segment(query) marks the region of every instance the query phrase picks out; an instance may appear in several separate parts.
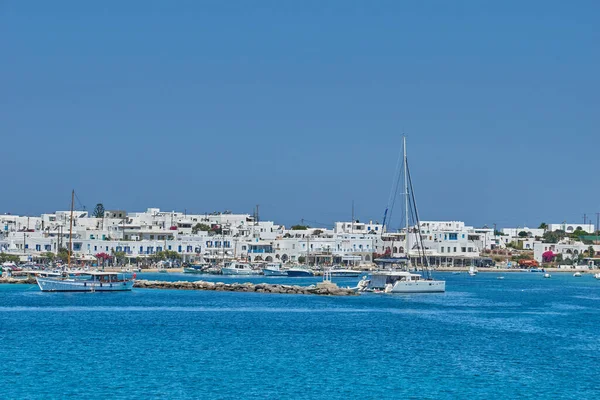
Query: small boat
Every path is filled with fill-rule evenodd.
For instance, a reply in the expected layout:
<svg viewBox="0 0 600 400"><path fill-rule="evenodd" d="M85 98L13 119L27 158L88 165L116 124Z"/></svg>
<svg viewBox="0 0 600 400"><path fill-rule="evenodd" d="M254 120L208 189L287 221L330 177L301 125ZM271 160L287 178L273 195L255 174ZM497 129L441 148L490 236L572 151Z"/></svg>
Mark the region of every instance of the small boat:
<svg viewBox="0 0 600 400"><path fill-rule="evenodd" d="M131 291L134 283L134 279L130 279L124 274L113 272L88 272L79 276L72 277L68 275L64 275L59 277L49 277L36 276L37 283L41 291L46 292L102 292L125 291Z"/></svg>
<svg viewBox="0 0 600 400"><path fill-rule="evenodd" d="M359 277L360 273L360 271L356 271L351 269L335 268L332 269L327 272L329 272L331 277Z"/></svg>
<svg viewBox="0 0 600 400"><path fill-rule="evenodd" d="M502 276L498 276L497 278L498 280L502 280L506 277Z"/></svg>
<svg viewBox="0 0 600 400"><path fill-rule="evenodd" d="M545 278L551 278L551 274L547 273L546 273L542 276Z"/></svg>
<svg viewBox="0 0 600 400"><path fill-rule="evenodd" d="M313 272L305 268L301 267L294 267L289 269L288 268L287 275L289 277L310 277L315 276Z"/></svg>
<svg viewBox="0 0 600 400"><path fill-rule="evenodd" d="M575 277L580 277L583 275L579 272L576 272L572 275Z"/></svg>
<svg viewBox="0 0 600 400"><path fill-rule="evenodd" d="M159 268L158 273L166 273L169 272L165 269L160 269Z"/></svg>
<svg viewBox="0 0 600 400"><path fill-rule="evenodd" d="M263 269L263 274L266 276L288 276L287 271L282 270L281 268L281 264L277 263L268 263Z"/></svg>
<svg viewBox="0 0 600 400"><path fill-rule="evenodd" d="M187 267L182 268L184 273L195 274L200 274L204 273L203 268L205 268L201 265L191 265Z"/></svg>
<svg viewBox="0 0 600 400"><path fill-rule="evenodd" d="M597 279L599 279L600 281L600 273L596 273L595 275L594 273L594 278Z"/></svg>
<svg viewBox="0 0 600 400"><path fill-rule="evenodd" d="M456 271L452 272L453 275L457 275L460 274L460 271Z"/></svg>
<svg viewBox="0 0 600 400"><path fill-rule="evenodd" d="M478 273L477 269L473 266L470 267L468 272L470 276L474 276Z"/></svg>
<svg viewBox="0 0 600 400"><path fill-rule="evenodd" d="M221 268L221 274L226 275L258 275L261 273L253 269L250 265L246 263L230 262L225 265L225 266Z"/></svg>

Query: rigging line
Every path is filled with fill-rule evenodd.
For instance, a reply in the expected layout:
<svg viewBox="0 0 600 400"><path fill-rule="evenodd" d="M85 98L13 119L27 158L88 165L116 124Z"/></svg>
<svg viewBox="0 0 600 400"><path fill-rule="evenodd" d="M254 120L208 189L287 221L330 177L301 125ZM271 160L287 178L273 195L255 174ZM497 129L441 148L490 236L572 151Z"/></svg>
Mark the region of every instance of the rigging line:
<svg viewBox="0 0 600 400"><path fill-rule="evenodd" d="M331 223L323 223L315 221L311 221L311 220L304 219L304 222L306 222L319 225L326 226L330 226L333 224Z"/></svg>
<svg viewBox="0 0 600 400"><path fill-rule="evenodd" d="M390 189L390 194L388 198L388 203L384 214L383 225L384 230L386 225L386 220L388 209L390 210L389 214L389 218L387 218L388 222L391 221L391 218L396 197L398 189L399 182L400 176L400 164L402 157L403 153L399 151L399 153L395 169L391 188Z"/></svg>
<svg viewBox="0 0 600 400"><path fill-rule="evenodd" d="M432 279L432 275L429 263L429 259L426 255L422 236L420 227L420 223L418 215L418 210L416 205L416 201L413 188L411 176L408 170L408 177L411 195L414 206L415 215L417 223L418 229L418 235L421 242L421 245L423 252L427 274L427 279ZM407 171L408 169L408 162L407 164Z"/></svg>
<svg viewBox="0 0 600 400"><path fill-rule="evenodd" d="M86 209L85 205L82 204L82 203L78 197L77 193L75 191L75 197L77 201L78 202L80 207L85 211Z"/></svg>

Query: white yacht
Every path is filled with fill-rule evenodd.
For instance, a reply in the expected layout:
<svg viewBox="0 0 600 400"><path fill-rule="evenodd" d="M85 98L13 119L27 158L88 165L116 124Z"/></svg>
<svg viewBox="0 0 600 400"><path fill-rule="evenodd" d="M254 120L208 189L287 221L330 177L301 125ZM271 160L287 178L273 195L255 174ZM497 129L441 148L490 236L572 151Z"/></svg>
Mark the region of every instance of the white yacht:
<svg viewBox="0 0 600 400"><path fill-rule="evenodd" d="M334 267L327 272L329 272L331 277L357 277L360 275L360 271L356 271L356 270Z"/></svg>
<svg viewBox="0 0 600 400"><path fill-rule="evenodd" d="M279 263L268 263L263 269L263 274L266 276L287 276L287 271L282 270L281 268L281 264Z"/></svg>
<svg viewBox="0 0 600 400"><path fill-rule="evenodd" d="M406 139L404 136L403 141L403 171L404 184L403 193L405 197L405 214L404 218L405 224L405 241L406 263L403 270L395 270L379 271L371 273L370 279L364 278L358 283L358 291L382 291L386 293L434 293L445 292L445 281L433 280L429 266L429 259L425 253L422 236L417 235L417 242L415 246L411 246L410 237L411 232L409 218L411 214L409 211L409 204L412 205L413 217L415 226L420 226L410 173L408 168L406 148ZM410 272L415 266L411 265L411 258L410 249L416 249L419 253L417 258L421 258L424 262L423 271L424 276L418 273ZM389 203L384 214L383 225L385 229L385 221L390 204Z"/></svg>
<svg viewBox="0 0 600 400"><path fill-rule="evenodd" d="M391 293L436 293L445 292L445 281L441 281L430 279L425 279L419 274L403 271L378 271L371 274L370 279L364 278L358 285L360 291L369 291Z"/></svg>
<svg viewBox="0 0 600 400"><path fill-rule="evenodd" d="M80 275L52 276L42 277L43 273L39 274L36 278L37 283L41 291L46 292L103 292L126 291L131 291L134 283L134 279L130 279L127 275L121 273L111 272L88 272Z"/></svg>
<svg viewBox="0 0 600 400"><path fill-rule="evenodd" d="M250 264L244 263L232 262L226 264L221 270L222 275L258 275L260 271L253 270Z"/></svg>

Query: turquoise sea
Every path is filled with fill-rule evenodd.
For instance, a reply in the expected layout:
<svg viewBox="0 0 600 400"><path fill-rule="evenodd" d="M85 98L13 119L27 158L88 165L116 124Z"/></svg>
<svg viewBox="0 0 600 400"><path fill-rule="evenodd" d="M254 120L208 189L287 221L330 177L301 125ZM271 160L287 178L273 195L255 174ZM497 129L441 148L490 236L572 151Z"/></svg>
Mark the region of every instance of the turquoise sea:
<svg viewBox="0 0 600 400"><path fill-rule="evenodd" d="M129 293L41 293L34 285L0 285L0 397L4 399L120 398L153 399L262 399L269 398L294 399L458 399L522 398L527 399L600 399L600 282L588 274L576 279L569 274L554 274L550 280L537 273L511 273L499 281L494 273L481 273L474 277L438 273L437 277L447 280L447 294L412 295L367 294L356 297L335 297L137 289ZM211 277L216 281L317 282L318 278L239 278ZM201 277L160 274L139 274L138 278L181 280ZM354 285L358 278L344 279L339 284Z"/></svg>

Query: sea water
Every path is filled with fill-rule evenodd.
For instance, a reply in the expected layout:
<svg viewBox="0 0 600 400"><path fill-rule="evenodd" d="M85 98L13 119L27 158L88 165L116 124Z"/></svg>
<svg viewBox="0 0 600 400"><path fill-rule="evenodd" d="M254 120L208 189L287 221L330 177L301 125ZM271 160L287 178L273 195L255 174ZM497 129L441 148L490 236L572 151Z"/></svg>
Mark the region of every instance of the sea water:
<svg viewBox="0 0 600 400"><path fill-rule="evenodd" d="M333 297L221 292L136 289L128 293L41 293L35 285L0 285L0 397L4 399L99 398L179 399L188 398L227 399L378 399L388 398L473 399L508 398L589 399L600 398L598 371L600 364L600 282L588 274L576 279L569 274L554 274L550 280L536 273L511 273L499 281L494 273L481 273L474 277L439 273L436 278L447 279L447 293L402 295L366 294L354 297ZM241 282L316 283L320 278L212 277L212 281ZM138 274L140 278L170 280L207 279L192 275ZM339 278L340 285L355 285L359 278Z"/></svg>

